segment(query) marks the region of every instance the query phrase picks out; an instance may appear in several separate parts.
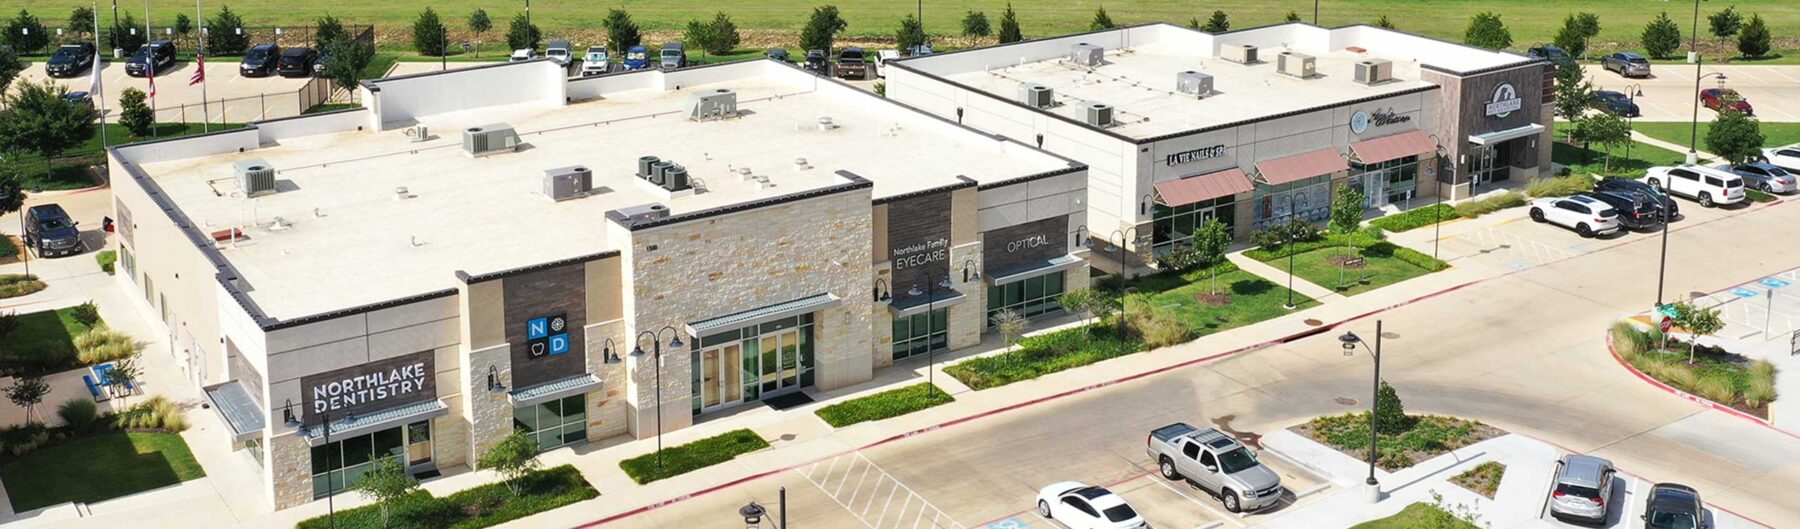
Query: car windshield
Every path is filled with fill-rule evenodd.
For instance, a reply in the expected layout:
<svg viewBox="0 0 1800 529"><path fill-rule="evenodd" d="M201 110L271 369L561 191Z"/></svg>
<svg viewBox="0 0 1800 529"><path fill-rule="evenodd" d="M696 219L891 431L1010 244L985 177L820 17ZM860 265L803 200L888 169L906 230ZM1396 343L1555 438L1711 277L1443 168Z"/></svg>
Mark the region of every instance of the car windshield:
<svg viewBox="0 0 1800 529"><path fill-rule="evenodd" d="M1103 512L1107 519L1112 522L1122 522L1136 518L1138 515L1129 505L1123 504L1105 509Z"/></svg>
<svg viewBox="0 0 1800 529"><path fill-rule="evenodd" d="M1633 57L1627 59L1631 64L1644 65L1648 65L1649 63L1648 59L1640 57Z"/></svg>
<svg viewBox="0 0 1800 529"><path fill-rule="evenodd" d="M132 54L130 60L135 61L141 61L146 60L149 56L151 49L148 45L140 48Z"/></svg>
<svg viewBox="0 0 1800 529"><path fill-rule="evenodd" d="M1240 447L1234 450L1220 454L1219 459L1222 472L1226 474L1232 474L1256 466L1257 462L1254 456L1245 448Z"/></svg>
<svg viewBox="0 0 1800 529"><path fill-rule="evenodd" d="M58 59L73 60L79 53L79 48L75 47L62 47L57 50L52 59Z"/></svg>
<svg viewBox="0 0 1800 529"><path fill-rule="evenodd" d="M51 218L38 221L43 230L57 230L72 227L65 220L58 218Z"/></svg>
<svg viewBox="0 0 1800 529"><path fill-rule="evenodd" d="M1698 525L1693 515L1689 513L1675 512L1653 511L1648 517L1648 528L1653 529L1697 529Z"/></svg>
<svg viewBox="0 0 1800 529"><path fill-rule="evenodd" d="M250 62L259 62L265 60L269 54L269 50L265 48L254 48L245 55L245 61Z"/></svg>
<svg viewBox="0 0 1800 529"><path fill-rule="evenodd" d="M627 52L626 58L630 60L643 60L647 58L647 52L637 51Z"/></svg>

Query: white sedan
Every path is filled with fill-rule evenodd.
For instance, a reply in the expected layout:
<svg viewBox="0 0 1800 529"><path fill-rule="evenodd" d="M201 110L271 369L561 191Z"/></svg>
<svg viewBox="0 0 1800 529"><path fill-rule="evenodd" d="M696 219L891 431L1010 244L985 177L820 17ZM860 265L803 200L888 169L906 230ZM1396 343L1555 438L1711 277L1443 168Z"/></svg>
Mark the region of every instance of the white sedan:
<svg viewBox="0 0 1800 529"><path fill-rule="evenodd" d="M1586 237L1618 231L1621 227L1618 217L1618 213L1612 206L1588 196L1576 195L1568 197L1536 199L1532 202L1529 214L1535 222L1548 222L1573 229L1582 236Z"/></svg>
<svg viewBox="0 0 1800 529"><path fill-rule="evenodd" d="M1090 486L1077 482L1061 482L1043 488L1037 496L1037 512L1044 518L1054 520L1071 529L1150 529L1149 524L1118 495L1100 486Z"/></svg>
<svg viewBox="0 0 1800 529"><path fill-rule="evenodd" d="M1782 147L1763 149L1763 158L1770 164L1781 168L1791 173L1800 171L1800 144L1795 144Z"/></svg>

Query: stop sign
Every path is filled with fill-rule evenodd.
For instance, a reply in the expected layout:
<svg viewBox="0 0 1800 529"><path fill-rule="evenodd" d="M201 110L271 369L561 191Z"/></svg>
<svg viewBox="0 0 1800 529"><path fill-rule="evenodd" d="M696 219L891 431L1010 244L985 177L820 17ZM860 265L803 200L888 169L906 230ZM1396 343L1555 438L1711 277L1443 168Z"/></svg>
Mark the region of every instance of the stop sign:
<svg viewBox="0 0 1800 529"><path fill-rule="evenodd" d="M1660 320L1659 327L1661 332L1667 333L1674 327L1674 322L1672 318L1665 316Z"/></svg>

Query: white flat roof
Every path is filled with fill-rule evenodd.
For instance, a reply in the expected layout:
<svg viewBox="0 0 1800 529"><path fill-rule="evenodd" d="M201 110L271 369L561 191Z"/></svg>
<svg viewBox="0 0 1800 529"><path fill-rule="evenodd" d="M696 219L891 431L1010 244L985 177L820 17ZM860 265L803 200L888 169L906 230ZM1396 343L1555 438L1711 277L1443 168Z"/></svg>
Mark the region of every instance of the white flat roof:
<svg viewBox="0 0 1800 529"><path fill-rule="evenodd" d="M203 232L240 226L249 239L221 251L250 285L250 296L269 318L288 319L397 299L456 287L455 271L482 274L608 251L626 243L607 240L606 211L661 202L675 215L765 199L845 183L841 169L873 181L876 199L957 184L961 174L980 181L997 181L1069 168L1068 161L893 105L849 87L815 80L800 71L747 64L712 67L711 78L740 76L670 92L654 87L611 93L598 100L567 105L527 103L452 112L418 118L437 138L414 144L400 130L338 133L292 138L246 152L144 164L142 168ZM637 159L648 154L682 164L705 192L665 201L634 183ZM461 148L463 128L505 122L516 129L526 147L518 152L471 159ZM544 169L584 164L594 172L595 196L555 203L542 194ZM250 200L234 196L233 161L261 158L276 168L280 192ZM718 121L687 121L686 107L693 92L725 87L737 91L742 117ZM762 190L733 170L746 167L775 184ZM819 117L829 115L839 128L822 132ZM413 198L397 199L396 188L404 186ZM795 159L805 157L811 169L796 169ZM275 216L291 227L270 229Z"/></svg>

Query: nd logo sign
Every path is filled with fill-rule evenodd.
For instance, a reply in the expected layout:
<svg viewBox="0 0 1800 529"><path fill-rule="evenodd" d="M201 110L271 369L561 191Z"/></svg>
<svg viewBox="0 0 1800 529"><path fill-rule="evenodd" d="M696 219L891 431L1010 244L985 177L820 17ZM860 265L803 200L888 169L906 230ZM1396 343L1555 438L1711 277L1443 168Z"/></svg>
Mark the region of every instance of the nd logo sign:
<svg viewBox="0 0 1800 529"><path fill-rule="evenodd" d="M567 328L566 314L557 314L533 319L527 321L527 340L530 358L539 358L567 353L570 349L569 338Z"/></svg>

